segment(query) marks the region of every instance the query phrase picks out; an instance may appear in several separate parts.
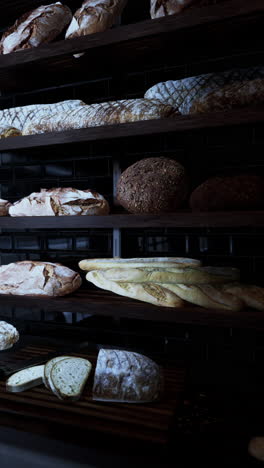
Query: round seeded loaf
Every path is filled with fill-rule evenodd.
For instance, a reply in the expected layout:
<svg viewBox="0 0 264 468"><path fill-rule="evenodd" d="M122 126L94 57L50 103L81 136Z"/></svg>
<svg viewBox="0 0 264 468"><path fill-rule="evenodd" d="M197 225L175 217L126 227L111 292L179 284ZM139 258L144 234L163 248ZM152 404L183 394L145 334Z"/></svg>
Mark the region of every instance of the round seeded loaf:
<svg viewBox="0 0 264 468"><path fill-rule="evenodd" d="M117 185L117 199L121 205L131 213L148 213L152 214L173 211L181 206L187 195L188 185L187 179L184 167L176 161L166 158L149 158L141 160L126 169L122 174Z"/></svg>
<svg viewBox="0 0 264 468"><path fill-rule="evenodd" d="M241 175L218 177L214 177L207 180L195 189L191 195L190 200L191 209L195 211L250 210L262 208L264 205L264 178L256 175L248 175Z"/></svg>

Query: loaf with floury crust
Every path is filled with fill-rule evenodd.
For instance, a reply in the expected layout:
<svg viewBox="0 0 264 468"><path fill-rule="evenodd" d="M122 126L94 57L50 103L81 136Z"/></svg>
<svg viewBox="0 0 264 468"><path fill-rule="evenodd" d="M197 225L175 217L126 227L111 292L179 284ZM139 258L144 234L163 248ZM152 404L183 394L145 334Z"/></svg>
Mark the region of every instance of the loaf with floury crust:
<svg viewBox="0 0 264 468"><path fill-rule="evenodd" d="M66 5L62 5L60 1L52 4L40 6L34 10L26 13L16 21L14 25L5 31L0 42L0 54L7 54L18 50L36 47L44 43L50 42L57 37L70 22L72 18L72 14L70 9Z"/></svg>
<svg viewBox="0 0 264 468"><path fill-rule="evenodd" d="M22 135L22 132L18 129L14 127L6 126L0 126L0 139L11 137L20 136Z"/></svg>
<svg viewBox="0 0 264 468"><path fill-rule="evenodd" d="M128 0L85 0L80 8L75 12L71 22L66 32L66 39L104 31L110 28L121 14Z"/></svg>
<svg viewBox="0 0 264 468"><path fill-rule="evenodd" d="M87 281L92 283L99 288L107 290L117 294L123 296L149 303L157 306L170 307L183 307L185 302L178 297L178 296L162 286L163 285L157 285L153 283L137 283L121 282L111 281L105 278L104 271L98 271L94 270L87 273L86 277Z"/></svg>
<svg viewBox="0 0 264 468"><path fill-rule="evenodd" d="M159 398L163 388L163 377L160 367L154 361L147 357L137 353L124 350L106 349L100 349L98 356L95 372L93 388L93 399L96 400L135 403L141 403L154 401Z"/></svg>
<svg viewBox="0 0 264 468"><path fill-rule="evenodd" d="M54 132L91 127L132 122L170 117L175 115L175 111L171 106L165 105L160 102L155 100L139 99L113 101L88 105L84 106L64 112L58 112L44 116L36 121L32 120L32 122L24 126L23 135L37 134L39 133Z"/></svg>
<svg viewBox="0 0 264 468"><path fill-rule="evenodd" d="M39 192L36 192L14 203L9 209L9 214L14 217L19 216L56 216L105 215L109 214L109 204L102 195L90 190L80 190L72 188L55 188L53 189L43 189Z"/></svg>
<svg viewBox="0 0 264 468"><path fill-rule="evenodd" d="M36 261L22 261L0 266L0 294L9 295L38 296L63 296L73 292L81 286L82 281L80 275L67 267L56 263Z"/></svg>
<svg viewBox="0 0 264 468"><path fill-rule="evenodd" d="M10 108L2 110L0 110L0 117L1 127L14 127L22 132L25 125L27 125L33 122L36 124L39 120L39 119L45 115L49 115L53 113L62 112L66 112L74 108L82 106L86 104L80 100L68 100L50 104L35 104L27 106Z"/></svg>
<svg viewBox="0 0 264 468"><path fill-rule="evenodd" d="M19 333L17 329L12 325L11 324L4 321L0 321L0 351L4 350L9 349L19 340Z"/></svg>
<svg viewBox="0 0 264 468"><path fill-rule="evenodd" d="M172 266L201 266L201 261L189 258L173 257L148 257L146 258L131 258L127 259L123 258L110 258L90 259L86 259L79 262L79 268L85 271L99 270L113 268L136 268L153 267L166 268Z"/></svg>

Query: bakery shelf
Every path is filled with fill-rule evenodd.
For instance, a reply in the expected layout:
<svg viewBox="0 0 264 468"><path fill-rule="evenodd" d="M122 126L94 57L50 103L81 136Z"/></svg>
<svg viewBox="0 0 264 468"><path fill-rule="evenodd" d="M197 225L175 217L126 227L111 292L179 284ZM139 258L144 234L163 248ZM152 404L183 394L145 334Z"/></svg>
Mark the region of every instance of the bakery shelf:
<svg viewBox="0 0 264 468"><path fill-rule="evenodd" d="M246 107L242 109L236 109L222 112L194 115L180 115L173 118L153 120L102 126L71 130L60 132L52 132L44 134L29 135L5 138L0 140L0 151L17 150L21 150L31 148L36 148L55 147L59 145L68 145L71 143L82 143L103 140L109 140L140 136L146 136L170 133L177 133L187 131L231 126L255 123L264 121L264 105Z"/></svg>
<svg viewBox="0 0 264 468"><path fill-rule="evenodd" d="M146 66L161 63L186 63L186 58L195 61L199 59L206 62L209 58L215 62L218 57L220 62L224 55L240 54L242 49L244 55L250 49L255 53L263 54L262 32L264 23L264 6L262 0L252 0L248 2L241 0L229 0L205 7L187 9L181 15L165 17L117 27L105 32L68 40L64 40L34 48L5 55L0 57L0 89L33 89L37 86L60 85L65 82L84 80L85 70L94 73L100 73L106 70L115 72L133 69L137 66ZM172 44L185 44L177 49L177 57L172 48ZM87 52L81 58L75 59L72 54ZM231 62L234 67L234 56Z"/></svg>
<svg viewBox="0 0 264 468"><path fill-rule="evenodd" d="M101 228L105 229L120 228L171 228L176 227L180 228L233 227L264 227L264 211L238 211L216 212L194 212L180 211L175 213L168 213L160 215L146 215L116 214L101 216L63 216L57 217L53 216L17 217L0 217L0 229L88 229Z"/></svg>
<svg viewBox="0 0 264 468"><path fill-rule="evenodd" d="M65 312L90 314L100 316L110 316L119 319L123 318L159 322L189 324L210 326L264 329L264 313L256 310L248 309L240 311L220 310L207 309L192 305L182 308L174 308L160 307L134 300L114 294L103 290L81 289L74 294L69 296L52 298L48 298L21 296L10 296L0 295L0 304L3 306L20 307L24 308L54 312ZM17 312L17 318L19 318L19 312Z"/></svg>

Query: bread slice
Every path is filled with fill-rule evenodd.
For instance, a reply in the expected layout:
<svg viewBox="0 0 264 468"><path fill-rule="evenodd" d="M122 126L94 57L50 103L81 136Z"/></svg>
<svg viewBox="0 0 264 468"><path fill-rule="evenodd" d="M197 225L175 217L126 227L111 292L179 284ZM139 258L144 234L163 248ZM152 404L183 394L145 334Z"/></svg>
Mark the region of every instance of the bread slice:
<svg viewBox="0 0 264 468"><path fill-rule="evenodd" d="M244 302L240 299L222 290L221 286L216 285L204 284L195 285L175 284L162 284L167 288L178 295L183 299L188 302L207 308L232 310L237 311L241 310L244 306Z"/></svg>
<svg viewBox="0 0 264 468"><path fill-rule="evenodd" d="M73 356L68 356L62 355L64 356L59 356L52 359L47 362L44 368L44 371L43 382L47 389L54 391L54 387L52 381L50 377L51 370L54 364L64 359L72 357Z"/></svg>
<svg viewBox="0 0 264 468"><path fill-rule="evenodd" d="M92 368L92 364L87 360L82 358L74 357L70 357L62 360L53 365L50 374L50 378L54 389L54 393L61 399L65 399L73 401L79 400L83 390Z"/></svg>
<svg viewBox="0 0 264 468"><path fill-rule="evenodd" d="M154 268L150 267L140 268L113 268L101 271L102 276L107 280L120 282L143 283L163 283L200 284L221 283L225 283L238 280L239 276L239 270L234 268L204 267L178 267L170 266L166 268Z"/></svg>
<svg viewBox="0 0 264 468"><path fill-rule="evenodd" d="M264 288L258 286L235 283L236 284L230 284L224 285L223 290L227 293L231 294L238 298L242 299L248 307L262 311L264 311Z"/></svg>
<svg viewBox="0 0 264 468"><path fill-rule="evenodd" d="M21 392L31 388L43 384L44 369L44 365L35 366L21 370L21 371L17 372L7 379L6 383L6 390L9 392Z"/></svg>
<svg viewBox="0 0 264 468"><path fill-rule="evenodd" d="M174 293L165 288L162 284L158 285L154 283L138 283L120 282L110 281L104 278L103 271L89 271L86 276L87 281L91 282L98 287L113 292L122 296L128 297L152 304L157 306L170 307L183 307L185 302Z"/></svg>
<svg viewBox="0 0 264 468"><path fill-rule="evenodd" d="M131 258L127 259L119 258L87 259L80 261L79 264L80 269L87 271L98 270L112 268L142 268L150 266L151 267L166 268L174 265L177 266L201 266L201 261L189 258L173 257L148 257L146 258Z"/></svg>

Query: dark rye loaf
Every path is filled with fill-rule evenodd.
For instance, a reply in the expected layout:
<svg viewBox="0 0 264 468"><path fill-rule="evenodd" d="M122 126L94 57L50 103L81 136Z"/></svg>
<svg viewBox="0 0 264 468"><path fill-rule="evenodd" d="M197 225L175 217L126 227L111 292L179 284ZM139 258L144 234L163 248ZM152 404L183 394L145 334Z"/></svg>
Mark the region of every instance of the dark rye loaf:
<svg viewBox="0 0 264 468"><path fill-rule="evenodd" d="M234 175L230 176L214 177L207 180L195 189L191 195L190 200L190 206L193 211L209 211L242 210L251 210L263 208L264 204L264 177L250 174L243 174L241 175Z"/></svg>
<svg viewBox="0 0 264 468"><path fill-rule="evenodd" d="M187 179L184 167L176 161L166 158L148 158L137 162L125 170L122 174L117 185L117 199L121 205L131 213L148 213L152 214L173 211L181 206L187 195L188 187Z"/></svg>

